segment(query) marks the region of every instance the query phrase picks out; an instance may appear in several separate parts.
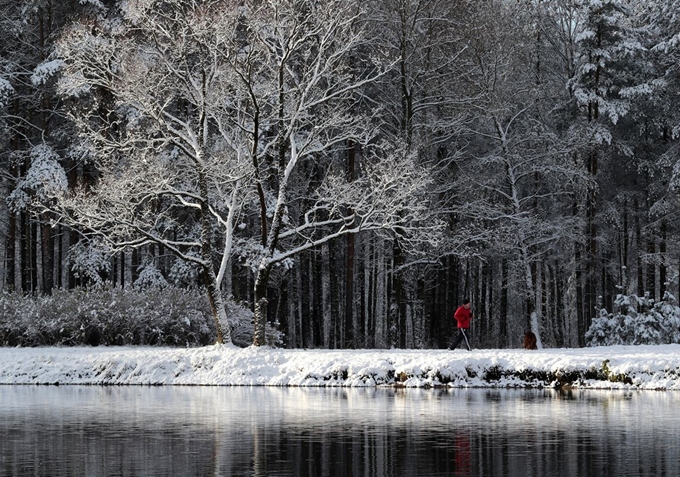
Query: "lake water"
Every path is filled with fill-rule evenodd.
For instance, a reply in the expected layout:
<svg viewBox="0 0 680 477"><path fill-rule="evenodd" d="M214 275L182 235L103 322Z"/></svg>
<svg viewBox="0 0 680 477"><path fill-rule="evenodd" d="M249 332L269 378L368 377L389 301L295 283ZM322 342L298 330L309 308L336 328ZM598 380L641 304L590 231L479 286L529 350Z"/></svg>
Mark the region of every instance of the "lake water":
<svg viewBox="0 0 680 477"><path fill-rule="evenodd" d="M16 386L0 386L0 476L202 476L551 476L680 476L680 392L630 392L523 390L312 389L306 388Z"/></svg>

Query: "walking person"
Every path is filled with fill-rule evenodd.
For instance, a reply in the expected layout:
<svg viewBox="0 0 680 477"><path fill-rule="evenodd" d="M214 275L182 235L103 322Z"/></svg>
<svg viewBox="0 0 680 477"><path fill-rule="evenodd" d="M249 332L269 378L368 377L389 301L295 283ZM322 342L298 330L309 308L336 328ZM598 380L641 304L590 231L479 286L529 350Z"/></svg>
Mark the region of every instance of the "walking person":
<svg viewBox="0 0 680 477"><path fill-rule="evenodd" d="M458 332L449 345L449 350L454 350L463 340L468 350L471 350L469 332L470 323L472 316L470 299L464 299L462 306L461 304L453 315L457 322L457 328Z"/></svg>

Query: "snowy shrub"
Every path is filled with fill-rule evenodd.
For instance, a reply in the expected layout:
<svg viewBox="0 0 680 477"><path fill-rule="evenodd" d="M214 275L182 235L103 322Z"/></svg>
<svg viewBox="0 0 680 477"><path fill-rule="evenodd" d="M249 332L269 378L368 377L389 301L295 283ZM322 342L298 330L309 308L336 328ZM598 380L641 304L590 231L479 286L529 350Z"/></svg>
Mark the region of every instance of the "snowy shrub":
<svg viewBox="0 0 680 477"><path fill-rule="evenodd" d="M11 346L144 345L183 346L202 346L215 343L216 337L213 316L204 290L191 290L168 286L162 288L154 287L142 289L101 286L94 288L79 288L72 290L55 290L51 296L34 297L0 292L0 346ZM250 346L253 340L253 315L251 311L227 299L227 313L234 344L241 346ZM267 344L274 345L281 343L281 334L268 325L266 333Z"/></svg>
<svg viewBox="0 0 680 477"><path fill-rule="evenodd" d="M175 259L168 274L169 281L174 285L180 287L190 287L199 281L199 272L198 265L194 263L185 260ZM189 255L193 254L189 251Z"/></svg>
<svg viewBox="0 0 680 477"><path fill-rule="evenodd" d="M598 317L594 319L585 337L587 346L632 345L680 343L680 309L674 296L666 292L662 300L655 302L647 296L643 297L618 295L615 304L618 311L610 313L603 309Z"/></svg>
<svg viewBox="0 0 680 477"><path fill-rule="evenodd" d="M8 294L0 295L0 309L4 310L0 323L0 344L7 346L93 345L162 345L193 346L213 343L215 334L209 309L203 296L182 289L156 290L152 293L142 293L136 290L108 287L103 287L96 289L77 289L69 291L57 290L49 297L24 297Z"/></svg>
<svg viewBox="0 0 680 477"><path fill-rule="evenodd" d="M149 260L145 265L142 266L138 277L133 286L138 289L153 288L163 288L169 285L160 270Z"/></svg>
<svg viewBox="0 0 680 477"><path fill-rule="evenodd" d="M103 244L86 240L82 240L71 246L69 253L68 260L75 277L87 280L95 284L102 284L103 280L102 275L106 273L110 270L111 263L107 255L103 250L105 248Z"/></svg>

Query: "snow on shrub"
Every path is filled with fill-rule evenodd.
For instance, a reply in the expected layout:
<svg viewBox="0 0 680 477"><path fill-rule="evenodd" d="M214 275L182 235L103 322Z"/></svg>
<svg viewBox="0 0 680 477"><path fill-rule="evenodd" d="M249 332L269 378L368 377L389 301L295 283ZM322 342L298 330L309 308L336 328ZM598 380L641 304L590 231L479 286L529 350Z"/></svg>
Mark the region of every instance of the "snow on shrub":
<svg viewBox="0 0 680 477"><path fill-rule="evenodd" d="M587 346L634 345L680 343L680 308L675 297L667 291L662 300L657 302L647 296L643 297L618 295L615 304L616 312L611 313L602 308L598 317L594 319L585 336Z"/></svg>
<svg viewBox="0 0 680 477"><path fill-rule="evenodd" d="M75 277L89 281L94 284L99 285L104 283L102 276L110 271L111 263L105 251L106 247L102 242L95 240L86 240L84 239L71 246L68 255L68 260Z"/></svg>
<svg viewBox="0 0 680 477"><path fill-rule="evenodd" d="M216 337L211 310L204 291L195 289L185 289L169 286L140 289L115 287L105 285L92 288L79 288L72 290L55 290L51 296L24 296L20 294L0 293L0 346L15 346L140 345L184 346L202 346L215 343ZM246 346L252 344L253 323L252 312L227 300L229 322L235 344ZM271 327L267 334L270 340L269 344L276 344L280 337Z"/></svg>
<svg viewBox="0 0 680 477"><path fill-rule="evenodd" d="M150 259L141 267L138 278L134 283L134 287L138 289L153 288L163 288L169 285L161 272Z"/></svg>

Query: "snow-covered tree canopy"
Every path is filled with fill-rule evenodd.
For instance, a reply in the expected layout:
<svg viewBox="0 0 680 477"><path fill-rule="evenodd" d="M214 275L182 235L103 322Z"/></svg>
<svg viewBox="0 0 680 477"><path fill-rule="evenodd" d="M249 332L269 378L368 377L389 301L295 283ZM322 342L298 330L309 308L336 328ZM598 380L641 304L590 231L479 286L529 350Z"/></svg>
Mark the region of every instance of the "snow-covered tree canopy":
<svg viewBox="0 0 680 477"><path fill-rule="evenodd" d="M218 313L224 313L218 292L239 230L240 254L247 254L255 269L267 269L293 255L338 236L363 230L388 230L400 235L416 249L423 243L436 242L440 221L428 220L427 188L431 178L407 153L386 144L374 143L366 149L364 171L357 180L347 181L341 163L348 142L368 145L378 122L358 112L358 88L379 78L387 67L378 62L361 71L353 71L349 62L352 52L366 40L361 11L350 9L341 1L315 3L291 1L246 2L236 9L231 2L210 0L184 2L147 0L126 2L116 20L98 19L96 26L86 22L74 25L60 42L57 51L63 73L58 85L63 98L74 103L70 112L99 175L97 182L63 197L53 210L74 226L104 241L112 251L157 242L184 260L200 264L213 288L212 298ZM249 222L248 217L254 218L256 227L236 227Z"/></svg>
<svg viewBox="0 0 680 477"><path fill-rule="evenodd" d="M24 210L32 201L45 202L55 197L62 197L67 189L67 180L63 169L59 163L59 157L49 146L42 144L33 148L30 153L30 167L24 179L20 181L12 193L6 199L13 210Z"/></svg>

